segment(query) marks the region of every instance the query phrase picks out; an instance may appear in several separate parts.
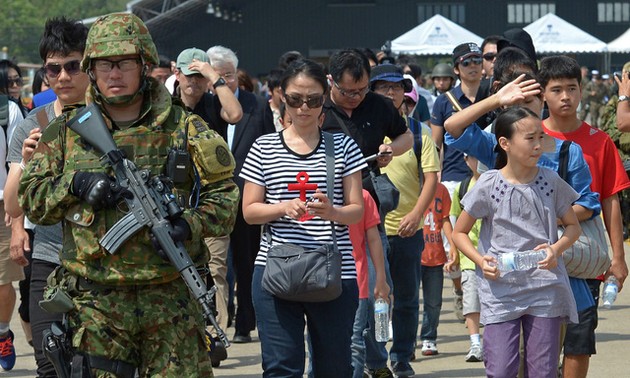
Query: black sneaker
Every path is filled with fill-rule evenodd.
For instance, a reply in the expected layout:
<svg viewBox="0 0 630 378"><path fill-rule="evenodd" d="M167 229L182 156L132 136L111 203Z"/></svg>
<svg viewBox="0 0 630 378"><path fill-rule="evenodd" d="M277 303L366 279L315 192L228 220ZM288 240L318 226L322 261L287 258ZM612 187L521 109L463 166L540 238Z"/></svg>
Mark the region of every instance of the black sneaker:
<svg viewBox="0 0 630 378"><path fill-rule="evenodd" d="M224 345L220 340L213 338L206 330L206 340L208 353L211 360L212 367L219 367L221 362L228 358L227 351Z"/></svg>
<svg viewBox="0 0 630 378"><path fill-rule="evenodd" d="M415 372L409 363L405 362L392 362L392 366L393 374L398 378L406 377L410 377L414 375L416 373Z"/></svg>

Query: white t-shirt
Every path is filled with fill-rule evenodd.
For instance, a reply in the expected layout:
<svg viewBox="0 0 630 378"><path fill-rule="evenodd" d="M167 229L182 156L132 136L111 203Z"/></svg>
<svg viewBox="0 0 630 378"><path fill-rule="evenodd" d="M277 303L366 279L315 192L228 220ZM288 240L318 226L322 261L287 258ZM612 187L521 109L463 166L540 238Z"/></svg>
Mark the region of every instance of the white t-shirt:
<svg viewBox="0 0 630 378"><path fill-rule="evenodd" d="M10 100L8 102L8 110L9 116L7 128L7 135L5 136L4 132L0 132L0 200L3 200L3 190L7 180L6 161L8 150L7 146L9 145L14 131L17 124L23 120L24 118L17 104Z"/></svg>

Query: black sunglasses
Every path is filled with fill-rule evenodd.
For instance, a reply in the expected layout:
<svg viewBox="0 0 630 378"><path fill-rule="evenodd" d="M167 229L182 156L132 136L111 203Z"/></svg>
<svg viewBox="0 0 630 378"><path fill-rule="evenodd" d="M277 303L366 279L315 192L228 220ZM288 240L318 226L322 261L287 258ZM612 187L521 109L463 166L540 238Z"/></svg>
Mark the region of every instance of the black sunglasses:
<svg viewBox="0 0 630 378"><path fill-rule="evenodd" d="M63 64L57 63L49 63L45 65L46 75L51 78L55 78L59 76L62 70L65 70L68 75L78 75L81 71L81 64L80 60L72 60Z"/></svg>
<svg viewBox="0 0 630 378"><path fill-rule="evenodd" d="M463 67L467 67L471 64L480 65L482 62L482 58L480 57L468 57L470 58L463 59L460 63Z"/></svg>
<svg viewBox="0 0 630 378"><path fill-rule="evenodd" d="M495 53L487 53L483 55L483 59L490 62L491 61L493 61L495 59L496 55Z"/></svg>
<svg viewBox="0 0 630 378"><path fill-rule="evenodd" d="M23 85L23 79L20 77L16 78L12 78L14 79L8 78L7 81L9 87L10 87L14 85L21 86Z"/></svg>
<svg viewBox="0 0 630 378"><path fill-rule="evenodd" d="M305 104L307 105L307 107L312 109L321 107L324 101L324 97L323 95L315 97L308 97L305 99L300 96L296 95L291 95L285 94L285 98L287 106L294 108L298 108Z"/></svg>

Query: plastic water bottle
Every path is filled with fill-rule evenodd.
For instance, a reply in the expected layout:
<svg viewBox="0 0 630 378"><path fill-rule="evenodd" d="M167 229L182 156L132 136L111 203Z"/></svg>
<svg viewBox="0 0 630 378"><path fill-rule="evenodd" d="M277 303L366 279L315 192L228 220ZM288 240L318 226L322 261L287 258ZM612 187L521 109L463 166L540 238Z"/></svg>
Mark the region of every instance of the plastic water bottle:
<svg viewBox="0 0 630 378"><path fill-rule="evenodd" d="M375 338L377 342L387 342L389 339L389 306L387 302L382 298L378 298L375 302L374 308L375 324Z"/></svg>
<svg viewBox="0 0 630 378"><path fill-rule="evenodd" d="M502 275L512 271L523 271L538 267L538 262L539 262L546 258L547 254L544 249L536 251L532 250L521 252L509 252L500 254L497 259L499 261L497 266Z"/></svg>
<svg viewBox="0 0 630 378"><path fill-rule="evenodd" d="M603 307L607 309L611 308L617 296L618 291L617 278L611 274L605 282L604 290L602 298L603 300Z"/></svg>

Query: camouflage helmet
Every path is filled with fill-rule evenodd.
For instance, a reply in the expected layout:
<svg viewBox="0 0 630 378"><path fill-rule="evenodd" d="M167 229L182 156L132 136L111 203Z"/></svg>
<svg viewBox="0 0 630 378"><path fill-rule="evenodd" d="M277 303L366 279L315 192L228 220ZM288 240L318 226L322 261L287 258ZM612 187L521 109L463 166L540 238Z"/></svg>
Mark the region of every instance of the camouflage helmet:
<svg viewBox="0 0 630 378"><path fill-rule="evenodd" d="M88 71L92 59L96 58L123 55L140 55L145 64L153 64L157 65L159 61L157 50L150 34L146 26L141 19L131 13L112 13L98 18L91 27L88 34L85 50L81 66L83 71Z"/></svg>
<svg viewBox="0 0 630 378"><path fill-rule="evenodd" d="M453 67L447 63L438 63L433 69L431 74L431 78L433 79L437 77L449 77L453 79L453 80L457 80L457 78L453 70Z"/></svg>

